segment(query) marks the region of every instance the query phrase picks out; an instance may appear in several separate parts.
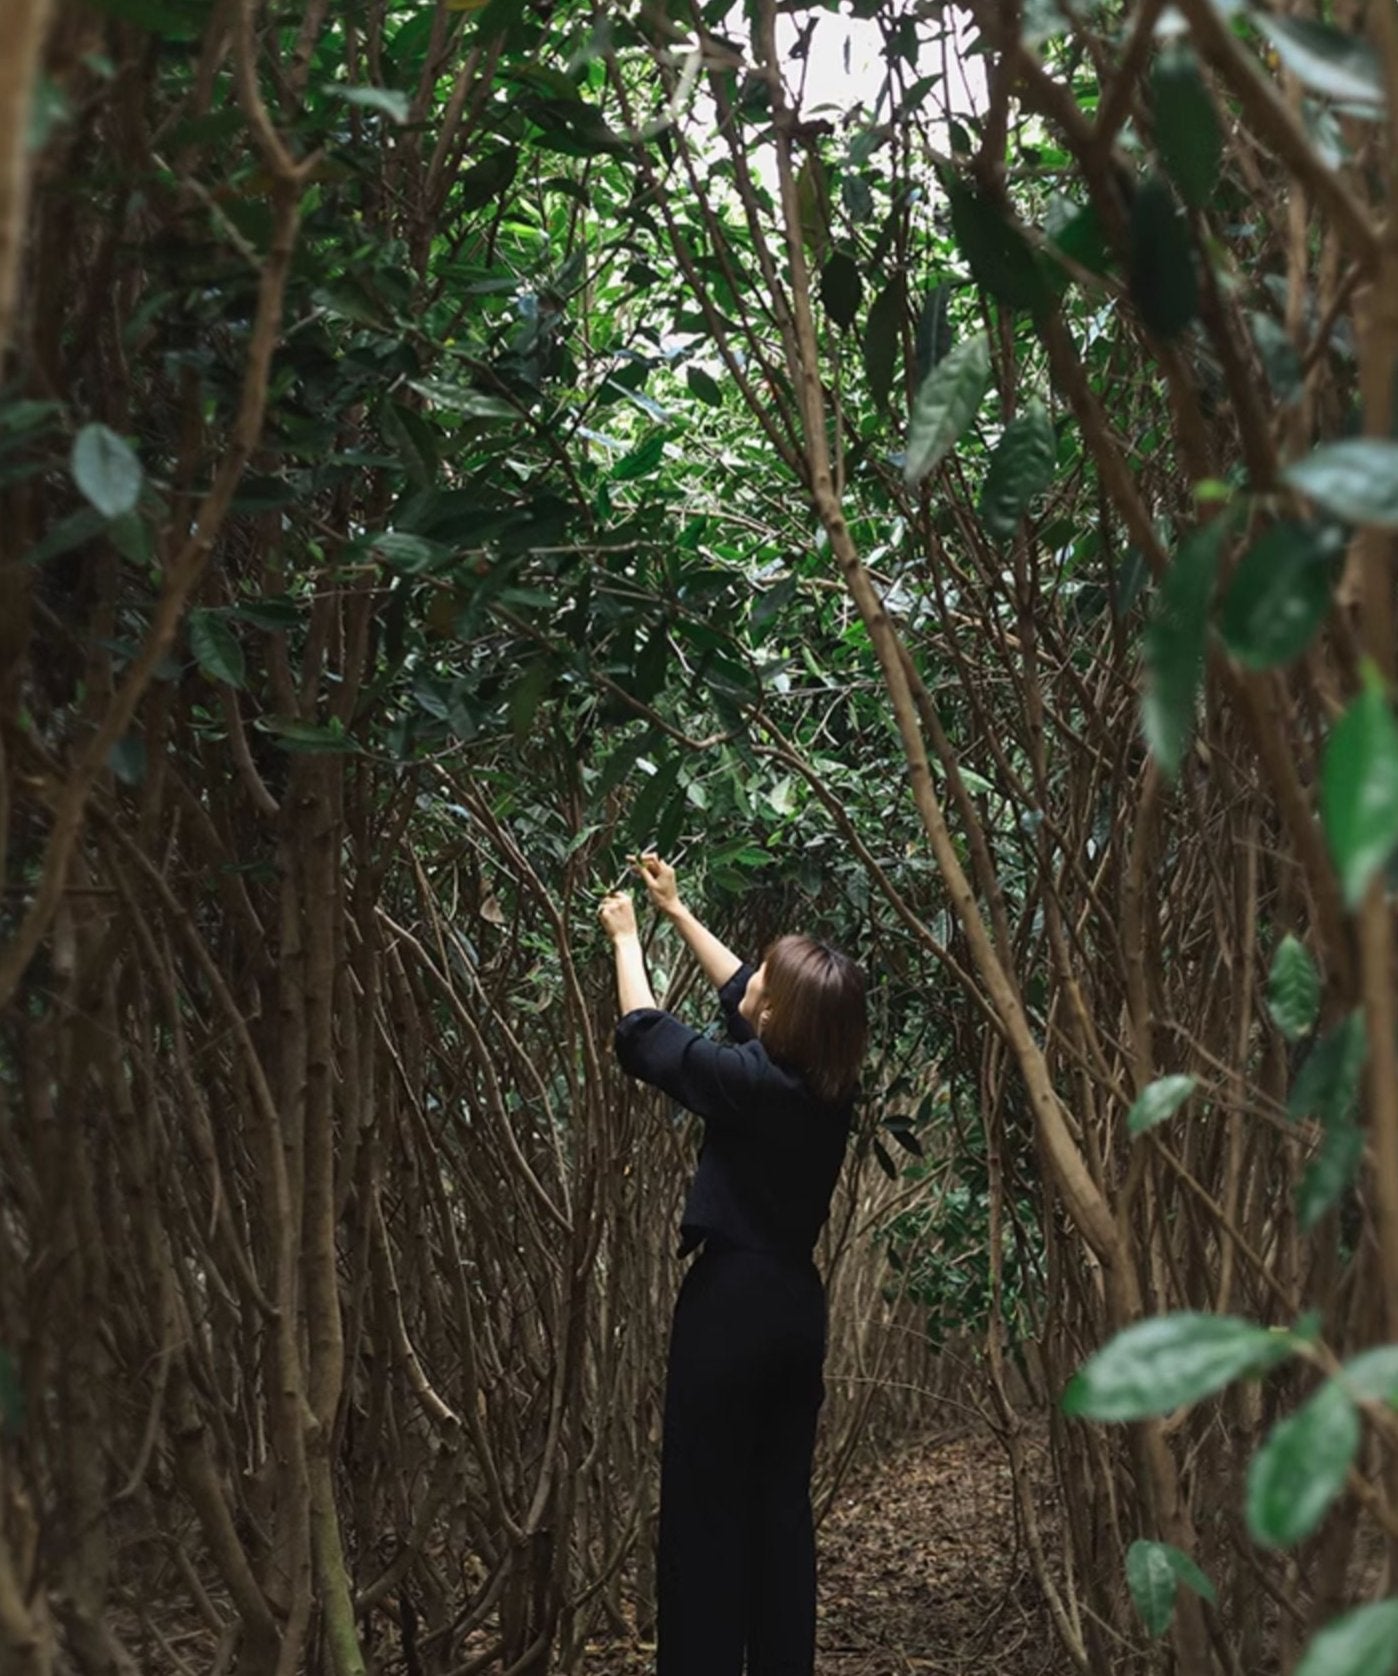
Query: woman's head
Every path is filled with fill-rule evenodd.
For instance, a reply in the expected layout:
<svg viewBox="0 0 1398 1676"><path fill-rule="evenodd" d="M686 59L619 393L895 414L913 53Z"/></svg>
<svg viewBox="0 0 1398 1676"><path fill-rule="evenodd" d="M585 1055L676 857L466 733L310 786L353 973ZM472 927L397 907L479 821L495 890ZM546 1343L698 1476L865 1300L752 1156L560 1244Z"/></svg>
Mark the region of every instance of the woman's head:
<svg viewBox="0 0 1398 1676"><path fill-rule="evenodd" d="M847 956L824 943L800 934L784 936L772 944L750 982L739 1010L757 1032L770 1055L801 1073L812 1093L833 1104L853 1093L867 1035L865 983L861 969Z"/></svg>

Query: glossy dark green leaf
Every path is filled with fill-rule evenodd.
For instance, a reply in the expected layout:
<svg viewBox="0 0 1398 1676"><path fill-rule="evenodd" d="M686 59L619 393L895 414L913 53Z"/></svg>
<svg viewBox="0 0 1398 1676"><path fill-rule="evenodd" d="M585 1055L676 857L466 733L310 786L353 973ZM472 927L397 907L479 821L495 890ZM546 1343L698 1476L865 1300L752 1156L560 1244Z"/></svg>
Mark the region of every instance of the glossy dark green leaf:
<svg viewBox="0 0 1398 1676"><path fill-rule="evenodd" d="M1129 224L1129 291L1145 325L1156 336L1169 342L1180 335L1193 320L1198 310L1198 283L1188 228L1164 182L1152 177L1142 181L1132 201Z"/></svg>
<svg viewBox="0 0 1398 1676"><path fill-rule="evenodd" d="M1345 1123L1353 1109L1367 1053L1367 1033L1362 1009L1355 1009L1317 1042L1300 1067L1287 1102L1287 1114L1294 1119L1315 1116L1328 1126Z"/></svg>
<svg viewBox="0 0 1398 1676"><path fill-rule="evenodd" d="M394 569L408 575L424 574L443 567L453 556L452 546L430 540L422 536L400 531L385 531L373 536L369 549Z"/></svg>
<svg viewBox="0 0 1398 1676"><path fill-rule="evenodd" d="M408 97L402 91L373 86L362 86L350 87L334 84L325 89L326 93L354 106L365 109L386 117L398 125L407 122L410 114Z"/></svg>
<svg viewBox="0 0 1398 1676"><path fill-rule="evenodd" d="M1249 327L1266 375L1278 400L1288 405L1298 398L1302 385L1302 367L1300 357L1292 340L1284 325L1268 314L1260 311L1251 311L1247 316Z"/></svg>
<svg viewBox="0 0 1398 1676"><path fill-rule="evenodd" d="M829 241L830 225L830 199L828 175L823 161L815 150L808 150L798 171L796 183L799 220L803 240L818 262L822 259Z"/></svg>
<svg viewBox="0 0 1398 1676"><path fill-rule="evenodd" d="M841 329L848 329L856 320L862 297L863 283L856 262L844 251L836 251L829 258L821 272L819 287L820 298L830 319Z"/></svg>
<svg viewBox="0 0 1398 1676"><path fill-rule="evenodd" d="M723 395L721 386L710 374L700 367L692 365L686 369L686 382L691 393L707 405L717 407L722 405Z"/></svg>
<svg viewBox="0 0 1398 1676"><path fill-rule="evenodd" d="M1184 1312L1147 1319L1124 1330L1085 1363L1069 1384L1061 1404L1068 1415L1107 1421L1129 1421L1161 1415L1216 1392L1238 1377L1263 1371L1292 1354L1292 1336L1232 1317Z"/></svg>
<svg viewBox="0 0 1398 1676"><path fill-rule="evenodd" d="M1041 312L1051 304L1051 292L1036 253L1023 234L994 200L959 180L951 179L947 184L953 230L959 248L976 283L989 294L1012 307Z"/></svg>
<svg viewBox="0 0 1398 1676"><path fill-rule="evenodd" d="M620 458L609 473L612 482L626 482L649 475L657 469L663 457L667 434L663 430L652 433L638 445Z"/></svg>
<svg viewBox="0 0 1398 1676"><path fill-rule="evenodd" d="M229 614L233 619L246 622L266 631L276 633L285 632L297 627L301 616L300 610L294 600L281 596L243 602L229 610Z"/></svg>
<svg viewBox="0 0 1398 1676"><path fill-rule="evenodd" d="M1313 1638L1293 1676L1392 1676L1398 1669L1398 1598L1390 1598L1351 1610L1334 1620Z"/></svg>
<svg viewBox="0 0 1398 1676"><path fill-rule="evenodd" d="M1398 1343L1380 1346L1358 1354L1343 1365L1338 1376L1355 1401L1379 1401L1398 1407Z"/></svg>
<svg viewBox="0 0 1398 1676"><path fill-rule="evenodd" d="M256 724L259 729L273 735L282 749L295 753L318 754L354 754L360 750L358 743L337 724L322 725L285 717L271 716L259 720Z"/></svg>
<svg viewBox="0 0 1398 1676"><path fill-rule="evenodd" d="M1288 1040L1295 1041L1310 1033L1317 1020L1320 997L1320 979L1313 960L1304 945L1289 932L1278 946L1270 968L1267 1001L1271 1017Z"/></svg>
<svg viewBox="0 0 1398 1676"><path fill-rule="evenodd" d="M129 786L136 786L144 781L147 768L147 750L145 741L141 733L129 732L115 742L108 753L107 765L122 783Z"/></svg>
<svg viewBox="0 0 1398 1676"><path fill-rule="evenodd" d="M1185 538L1163 580L1144 638L1146 686L1143 708L1143 727L1147 741L1168 780L1177 775L1194 723L1196 701L1203 670L1210 600L1229 521L1220 515Z"/></svg>
<svg viewBox="0 0 1398 1676"><path fill-rule="evenodd" d="M1344 1389L1328 1379L1300 1409L1275 1425L1250 1464L1247 1477L1246 1510L1249 1529L1254 1539L1264 1547L1282 1547L1302 1540L1314 1531L1342 1490L1359 1445L1361 1430L1358 1413Z"/></svg>
<svg viewBox="0 0 1398 1676"><path fill-rule="evenodd" d="M1284 481L1340 518L1354 524L1398 531L1398 441L1358 436L1321 446L1283 471Z"/></svg>
<svg viewBox="0 0 1398 1676"><path fill-rule="evenodd" d="M243 651L225 611L212 609L201 609L190 612L187 626L190 647L201 670L209 679L241 688L245 679L245 663Z"/></svg>
<svg viewBox="0 0 1398 1676"><path fill-rule="evenodd" d="M1176 1575L1163 1551L1164 1544L1138 1539L1130 1545L1126 1558L1126 1574L1133 1601L1148 1633L1152 1636L1160 1636L1167 1630L1173 1617L1177 1583Z"/></svg>
<svg viewBox="0 0 1398 1676"><path fill-rule="evenodd" d="M1331 25L1312 18L1294 17L1257 8L1250 10L1250 19L1270 40L1283 64L1309 89L1347 104L1381 106L1384 99L1383 69L1372 47L1360 37L1349 35Z"/></svg>
<svg viewBox="0 0 1398 1676"><path fill-rule="evenodd" d="M1050 254L1060 252L1076 266L1092 274L1105 275L1113 266L1112 254L1095 205L1079 207L1069 200L1060 198L1052 202L1047 219L1046 232L1050 241Z"/></svg>
<svg viewBox="0 0 1398 1676"><path fill-rule="evenodd" d="M512 184L518 167L519 153L516 148L510 147L488 155L460 173L457 179L454 195L457 207L463 211L471 211L494 203Z"/></svg>
<svg viewBox="0 0 1398 1676"><path fill-rule="evenodd" d="M1219 628L1231 654L1240 662L1253 669L1273 668L1300 656L1329 612L1337 561L1343 549L1343 537L1334 525L1286 520L1268 529L1243 557L1231 579L1220 611Z"/></svg>
<svg viewBox="0 0 1398 1676"><path fill-rule="evenodd" d="M1219 179L1223 136L1213 104L1193 53L1181 43L1172 43L1161 51L1151 78L1156 146L1166 171L1184 202L1197 208L1206 205Z"/></svg>
<svg viewBox="0 0 1398 1676"><path fill-rule="evenodd" d="M1194 1092L1197 1086L1197 1079L1189 1075L1169 1075L1153 1080L1140 1094L1133 1103L1128 1114L1128 1131L1134 1137L1166 1121L1178 1111Z"/></svg>
<svg viewBox="0 0 1398 1676"><path fill-rule="evenodd" d="M1182 1583L1207 1600L1216 1601L1216 1592L1208 1578L1190 1557L1170 1544L1138 1539L1130 1545L1126 1559L1126 1574L1133 1601L1149 1634L1161 1636L1172 1621L1178 1584Z"/></svg>
<svg viewBox="0 0 1398 1676"><path fill-rule="evenodd" d="M76 436L71 457L71 469L74 482L87 500L104 518L111 519L132 511L139 500L143 479L143 471L136 453L125 440L103 424L93 423L84 427Z"/></svg>
<svg viewBox="0 0 1398 1676"><path fill-rule="evenodd" d="M863 344L865 368L871 394L878 407L887 407L892 389L901 345L906 296L905 285L901 276L896 275L882 290L871 305L866 321Z"/></svg>
<svg viewBox="0 0 1398 1676"><path fill-rule="evenodd" d="M1298 1224L1303 1232L1310 1232L1353 1182L1363 1154L1363 1135L1356 1123L1347 1119L1327 1127L1320 1148L1308 1164L1297 1190L1297 1208Z"/></svg>
<svg viewBox="0 0 1398 1676"><path fill-rule="evenodd" d="M435 435L431 427L416 410L400 403L386 401L380 410L381 426L385 440L398 454L413 487L430 490L437 477L439 465Z"/></svg>
<svg viewBox="0 0 1398 1676"><path fill-rule="evenodd" d="M970 426L989 388L991 371L989 343L984 333L978 333L957 345L928 375L917 393L910 418L904 468L904 482L911 488L930 473Z"/></svg>
<svg viewBox="0 0 1398 1676"><path fill-rule="evenodd" d="M656 828L659 814L676 788L683 760L676 755L662 763L653 775L642 782L628 819L628 832L632 848L639 850L658 847L658 838Z"/></svg>
<svg viewBox="0 0 1398 1676"><path fill-rule="evenodd" d="M928 291L918 318L914 342L914 347L918 381L924 380L933 367L949 353L956 339L949 312L951 289L948 285L939 284Z"/></svg>
<svg viewBox="0 0 1398 1676"><path fill-rule="evenodd" d="M91 507L84 507L53 524L41 540L25 553L25 563L32 566L40 564L71 551L91 540L105 529L108 521L101 513Z"/></svg>
<svg viewBox="0 0 1398 1676"><path fill-rule="evenodd" d="M1007 539L1033 501L1052 483L1056 462L1056 441L1052 422L1042 402L1035 396L1005 430L995 448L980 499L979 512L988 533L995 539Z"/></svg>
<svg viewBox="0 0 1398 1676"><path fill-rule="evenodd" d="M1398 730L1388 698L1376 677L1369 680L1334 727L1322 758L1320 802L1323 826L1347 905L1355 908L1398 845Z"/></svg>

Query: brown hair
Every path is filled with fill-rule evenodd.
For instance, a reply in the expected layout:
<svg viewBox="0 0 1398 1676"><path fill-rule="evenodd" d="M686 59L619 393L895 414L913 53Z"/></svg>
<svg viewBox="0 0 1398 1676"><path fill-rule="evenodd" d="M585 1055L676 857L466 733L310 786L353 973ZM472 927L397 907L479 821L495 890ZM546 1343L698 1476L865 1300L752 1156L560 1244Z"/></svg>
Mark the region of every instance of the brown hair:
<svg viewBox="0 0 1398 1676"><path fill-rule="evenodd" d="M760 1038L771 1055L801 1073L813 1095L832 1104L843 1101L853 1093L867 1036L865 979L858 965L845 954L807 936L798 934L782 936L766 951Z"/></svg>

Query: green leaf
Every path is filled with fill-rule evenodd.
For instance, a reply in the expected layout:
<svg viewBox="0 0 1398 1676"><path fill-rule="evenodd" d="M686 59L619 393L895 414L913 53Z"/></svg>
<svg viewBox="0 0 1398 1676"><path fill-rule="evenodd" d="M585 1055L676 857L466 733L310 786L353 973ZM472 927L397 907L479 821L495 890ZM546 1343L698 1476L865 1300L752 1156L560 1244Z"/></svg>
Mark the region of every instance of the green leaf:
<svg viewBox="0 0 1398 1676"><path fill-rule="evenodd" d="M989 340L982 331L963 341L931 370L918 392L911 412L904 468L905 483L912 488L929 474L967 429L980 407L990 383L991 370Z"/></svg>
<svg viewBox="0 0 1398 1676"><path fill-rule="evenodd" d="M1051 303L1051 292L1037 255L1025 237L993 199L953 177L946 182L953 230L960 250L976 283L984 290L1009 306L1039 312Z"/></svg>
<svg viewBox="0 0 1398 1676"><path fill-rule="evenodd" d="M803 241L819 262L829 239L829 218L830 198L827 171L817 151L810 149L806 153L797 175L796 185L799 220Z"/></svg>
<svg viewBox="0 0 1398 1676"><path fill-rule="evenodd" d="M209 679L236 687L243 687L245 679L245 663L242 648L230 624L227 612L221 610L199 609L191 612L188 621L188 636L191 649L201 670Z"/></svg>
<svg viewBox="0 0 1398 1676"><path fill-rule="evenodd" d="M1231 579L1220 613L1220 631L1232 655L1247 667L1267 670L1299 656L1329 612L1336 559L1343 547L1343 537L1335 525L1285 520L1271 527L1245 554Z"/></svg>
<svg viewBox="0 0 1398 1676"><path fill-rule="evenodd" d="M1137 1539L1128 1550L1126 1561L1127 1580L1135 1603L1148 1632L1154 1636L1163 1634L1172 1620L1177 1586L1181 1582L1205 1599L1216 1601L1216 1592L1206 1575L1189 1556L1170 1544Z"/></svg>
<svg viewBox="0 0 1398 1676"><path fill-rule="evenodd" d="M662 459L668 433L657 430L619 459L610 471L610 479L615 482L629 481L648 475L658 467Z"/></svg>
<svg viewBox="0 0 1398 1676"><path fill-rule="evenodd" d="M686 382L691 393L708 405L717 407L722 405L723 397L721 386L707 371L700 367L691 365L686 371Z"/></svg>
<svg viewBox="0 0 1398 1676"><path fill-rule="evenodd" d="M1338 1376L1355 1401L1380 1401L1398 1407L1398 1345L1383 1345L1358 1354L1343 1365Z"/></svg>
<svg viewBox="0 0 1398 1676"><path fill-rule="evenodd" d="M1355 908L1398 844L1398 731L1387 696L1373 676L1334 727L1322 758L1320 802L1322 821L1347 906Z"/></svg>
<svg viewBox="0 0 1398 1676"><path fill-rule="evenodd" d="M857 265L847 253L837 250L825 264L820 276L819 295L828 315L840 329L848 329L855 322L862 297L863 283Z"/></svg>
<svg viewBox="0 0 1398 1676"><path fill-rule="evenodd" d="M1193 1094L1197 1086L1197 1079L1190 1075L1168 1075L1151 1082L1135 1100L1128 1114L1128 1130L1131 1135L1136 1136L1168 1120Z"/></svg>
<svg viewBox="0 0 1398 1676"><path fill-rule="evenodd" d="M143 480L142 467L134 451L126 441L102 423L92 423L82 429L75 440L71 457L72 476L78 488L91 505L108 520L133 510L137 504Z"/></svg>
<svg viewBox="0 0 1398 1676"><path fill-rule="evenodd" d="M1146 689L1143 707L1143 726L1146 739L1167 779L1175 778L1194 724L1196 698L1203 670L1209 605L1224 540L1231 526L1228 517L1221 514L1186 537L1162 583L1145 637Z"/></svg>
<svg viewBox="0 0 1398 1676"><path fill-rule="evenodd" d="M1378 438L1358 437L1323 445L1282 472L1284 481L1329 511L1351 523L1398 531L1398 441Z"/></svg>
<svg viewBox="0 0 1398 1676"><path fill-rule="evenodd" d="M1223 141L1216 112L1192 52L1179 43L1164 49L1151 76L1156 144L1166 171L1186 204L1201 208L1208 202L1219 177Z"/></svg>
<svg viewBox="0 0 1398 1676"><path fill-rule="evenodd" d="M1313 1638L1293 1676L1391 1676L1398 1667L1398 1598L1391 1598L1350 1611L1330 1623Z"/></svg>
<svg viewBox="0 0 1398 1676"><path fill-rule="evenodd" d="M1198 284L1189 232L1164 182L1151 176L1141 183L1132 202L1129 225L1129 256L1128 289L1145 325L1156 336L1168 342L1179 336L1196 316L1198 305Z"/></svg>
<svg viewBox="0 0 1398 1676"><path fill-rule="evenodd" d="M1313 1031L1318 1016L1320 993L1319 975L1307 948L1292 934L1288 933L1278 946L1270 969L1267 1004L1271 1017L1288 1040L1296 1041Z"/></svg>
<svg viewBox="0 0 1398 1676"><path fill-rule="evenodd" d="M68 552L92 539L106 528L108 520L92 507L83 507L49 527L44 537L25 553L25 563L34 566Z"/></svg>
<svg viewBox="0 0 1398 1676"><path fill-rule="evenodd" d="M23 1391L16 1362L4 1347L0 1345L0 1439L11 1440L18 1436L22 1427L24 1415Z"/></svg>
<svg viewBox="0 0 1398 1676"><path fill-rule="evenodd" d="M952 292L951 287L943 283L932 287L928 292L919 315L915 335L915 353L918 382L922 381L937 363L949 353L956 338L949 314L949 304Z"/></svg>
<svg viewBox="0 0 1398 1676"><path fill-rule="evenodd" d="M348 87L338 84L325 87L326 94L356 106L374 111L400 125L409 120L410 110L408 96L401 91L372 86Z"/></svg>
<svg viewBox="0 0 1398 1676"><path fill-rule="evenodd" d="M263 599L243 602L230 609L230 616L236 620L247 622L268 632L276 633L289 631L297 627L300 620L300 612L293 600L284 596L274 596Z"/></svg>
<svg viewBox="0 0 1398 1676"><path fill-rule="evenodd" d="M370 550L382 558L394 569L410 575L426 573L445 564L453 555L452 547L415 534L399 531L382 531L369 540Z"/></svg>
<svg viewBox="0 0 1398 1676"><path fill-rule="evenodd" d="M322 725L289 718L272 716L258 719L255 725L261 730L273 734L282 748L290 752L345 754L356 754L360 748L356 741L346 734L339 724Z"/></svg>
<svg viewBox="0 0 1398 1676"><path fill-rule="evenodd" d="M1320 1148L1306 1169L1297 1191L1298 1224L1302 1232L1310 1232L1353 1181L1363 1153L1363 1134L1354 1122L1346 1120L1328 1127Z"/></svg>
<svg viewBox="0 0 1398 1676"><path fill-rule="evenodd" d="M1169 1544L1161 1544L1168 1562L1178 1579L1202 1598L1214 1604L1217 1600L1217 1593L1209 1578L1190 1556Z"/></svg>
<svg viewBox="0 0 1398 1676"><path fill-rule="evenodd" d="M863 345L866 376L875 403L881 407L887 407L893 384L901 344L906 292L903 277L897 274L876 297L870 308L866 322Z"/></svg>
<svg viewBox="0 0 1398 1676"><path fill-rule="evenodd" d="M408 477L416 489L430 490L437 477L439 463L435 437L431 427L415 409L390 401L385 401L380 411L381 428L385 439L400 457Z"/></svg>
<svg viewBox="0 0 1398 1676"><path fill-rule="evenodd" d="M1035 497L1052 483L1056 462L1056 442L1052 422L1043 403L1034 397L1004 431L993 454L979 504L980 515L988 533L995 539L1008 539Z"/></svg>
<svg viewBox="0 0 1398 1676"><path fill-rule="evenodd" d="M113 743L107 757L107 765L121 782L129 786L139 785L144 780L147 767L147 751L144 738L139 733L129 732Z"/></svg>
<svg viewBox="0 0 1398 1676"><path fill-rule="evenodd" d="M1300 396L1302 385L1302 369L1300 357L1286 327L1270 315L1259 311L1250 311L1247 316L1252 336L1268 379L1278 400L1287 406Z"/></svg>
<svg viewBox="0 0 1398 1676"><path fill-rule="evenodd" d="M512 184L518 167L519 155L517 148L509 147L484 157L457 176L454 191L454 206L458 211L467 212L493 204Z"/></svg>
<svg viewBox="0 0 1398 1676"><path fill-rule="evenodd" d="M1256 7L1249 12L1250 20L1269 38L1284 66L1311 90L1337 100L1362 105L1380 106L1384 99L1383 72L1377 57L1368 43L1317 20L1270 13Z"/></svg>
<svg viewBox="0 0 1398 1676"><path fill-rule="evenodd" d="M1351 1113L1357 1096L1360 1078L1367 1056L1367 1033L1362 1009L1355 1009L1316 1044L1301 1065L1287 1103L1287 1114L1294 1119L1315 1115L1329 1127L1344 1123Z"/></svg>
<svg viewBox="0 0 1398 1676"><path fill-rule="evenodd" d="M683 760L677 755L664 762L642 787L632 807L627 828L633 849L652 848L656 841L656 822L662 807L667 803L676 786Z"/></svg>
<svg viewBox="0 0 1398 1676"><path fill-rule="evenodd" d="M427 378L410 382L408 386L434 404L452 410L472 419L519 419L519 408L506 399L445 380Z"/></svg>
<svg viewBox="0 0 1398 1676"><path fill-rule="evenodd" d="M1276 1424L1248 1467L1246 1509L1249 1532L1264 1547L1281 1547L1300 1541L1315 1530L1342 1489L1362 1436L1359 1416L1348 1394L1333 1381L1326 1381L1296 1413Z"/></svg>
<svg viewBox="0 0 1398 1676"><path fill-rule="evenodd" d="M1135 1604L1149 1635L1161 1636L1169 1626L1173 1616L1177 1582L1176 1576L1163 1551L1164 1545L1152 1541L1138 1540L1131 1544L1126 1557L1127 1581Z"/></svg>
<svg viewBox="0 0 1398 1676"><path fill-rule="evenodd" d="M507 707L510 730L516 744L521 744L526 737L552 681L552 671L547 661L540 659L527 666L510 691Z"/></svg>
<svg viewBox="0 0 1398 1676"><path fill-rule="evenodd" d="M1106 1421L1130 1421L1160 1415L1215 1392L1242 1375L1261 1372L1292 1354L1293 1336L1232 1317L1183 1312L1147 1319L1124 1330L1088 1361L1070 1381L1061 1403L1066 1414Z"/></svg>

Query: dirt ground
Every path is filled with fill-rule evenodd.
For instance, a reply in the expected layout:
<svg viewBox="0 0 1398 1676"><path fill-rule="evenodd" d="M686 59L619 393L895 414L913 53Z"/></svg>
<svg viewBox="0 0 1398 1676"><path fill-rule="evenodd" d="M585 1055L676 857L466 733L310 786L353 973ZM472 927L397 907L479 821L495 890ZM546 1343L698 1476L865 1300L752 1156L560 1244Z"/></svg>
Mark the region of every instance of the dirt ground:
<svg viewBox="0 0 1398 1676"><path fill-rule="evenodd" d="M981 1434L929 1439L848 1477L818 1533L820 1580L817 1676L1057 1676L1068 1667L1058 1648L1017 1529L1008 1464L996 1441ZM636 1642L593 1646L583 1667L586 1676L643 1676L653 1668L654 1648ZM1051 1526L1043 1534L1050 1553L1056 1541Z"/></svg>

